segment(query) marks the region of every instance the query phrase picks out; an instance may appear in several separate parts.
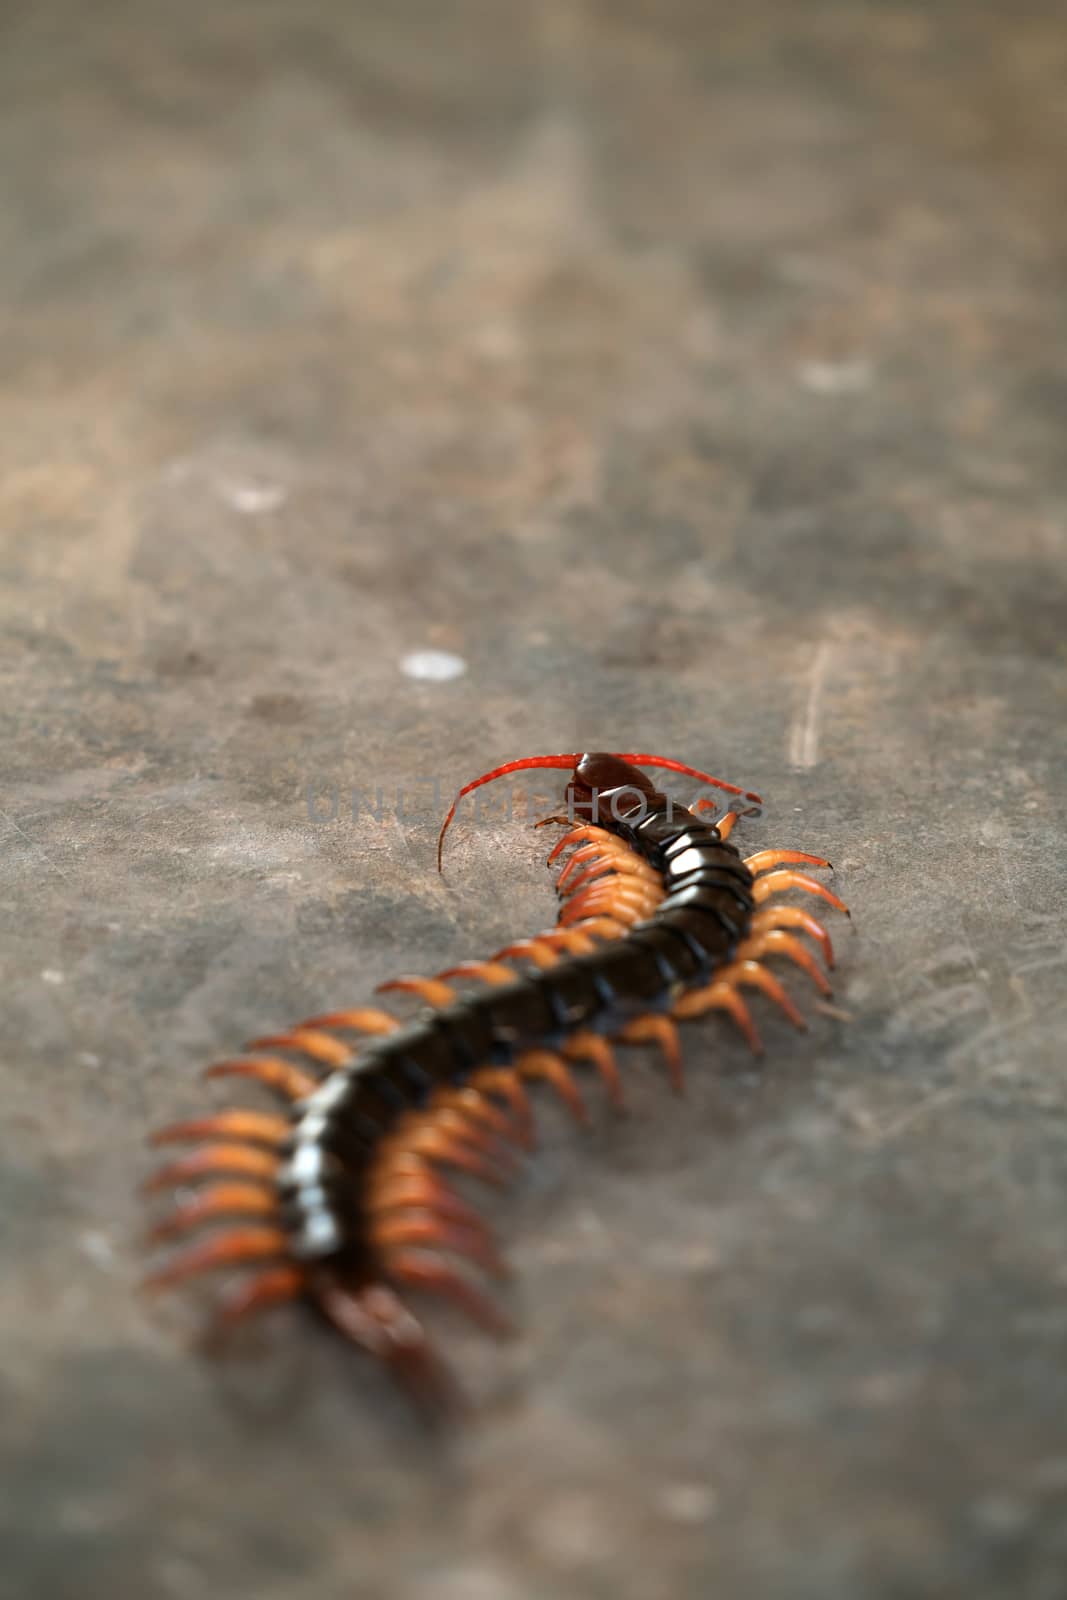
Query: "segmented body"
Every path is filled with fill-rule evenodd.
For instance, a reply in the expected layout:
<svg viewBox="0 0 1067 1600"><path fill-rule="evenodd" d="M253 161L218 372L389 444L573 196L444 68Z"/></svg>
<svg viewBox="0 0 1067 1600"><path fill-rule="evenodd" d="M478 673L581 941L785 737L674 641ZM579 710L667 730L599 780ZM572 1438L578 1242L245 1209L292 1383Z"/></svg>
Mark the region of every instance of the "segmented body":
<svg viewBox="0 0 1067 1600"><path fill-rule="evenodd" d="M148 1281L159 1288L215 1267L239 1265L256 1269L220 1307L222 1327L282 1300L306 1295L346 1336L387 1361L424 1401L438 1402L451 1393L446 1374L397 1290L417 1285L445 1293L493 1332L507 1329L498 1306L455 1262L470 1261L493 1276L505 1270L486 1224L445 1182L448 1168L502 1183L532 1131L526 1084L540 1078L553 1085L580 1121L586 1112L573 1072L582 1063L592 1066L616 1102L623 1095L613 1042L655 1042L663 1049L675 1085L682 1084L677 1021L721 1008L734 1017L755 1049L759 1042L741 988L760 987L801 1026L800 1014L762 959L780 952L804 968L825 994L830 987L796 931L808 932L832 961L827 931L797 905L763 906L770 895L798 887L846 909L826 887L782 863L829 864L795 851L768 851L744 861L728 839L736 812L714 824L668 800L640 771L612 755L535 759L517 765L576 763L569 794L583 798L591 821L569 828L548 859L574 847L557 883L562 903L556 929L430 979L403 978L382 987L415 992L430 1008L407 1025L372 1007L334 1013L252 1045L246 1058L217 1064L208 1075L257 1078L287 1102L285 1116L238 1108L163 1130L156 1142L206 1141L150 1179L152 1189L211 1180L153 1229L156 1239L173 1239L213 1223L222 1227L177 1255Z"/></svg>

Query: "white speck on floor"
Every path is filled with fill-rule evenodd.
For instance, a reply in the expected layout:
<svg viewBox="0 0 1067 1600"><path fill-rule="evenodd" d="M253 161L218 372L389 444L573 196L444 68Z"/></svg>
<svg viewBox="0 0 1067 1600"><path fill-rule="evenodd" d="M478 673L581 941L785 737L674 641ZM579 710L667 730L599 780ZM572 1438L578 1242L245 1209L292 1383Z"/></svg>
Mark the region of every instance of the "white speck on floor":
<svg viewBox="0 0 1067 1600"><path fill-rule="evenodd" d="M664 1485L658 1497L660 1509L664 1515L672 1521L692 1525L704 1522L714 1514L716 1507L716 1496L714 1490L704 1484L693 1482L672 1482Z"/></svg>
<svg viewBox="0 0 1067 1600"><path fill-rule="evenodd" d="M426 681L444 682L457 678L466 672L467 664L463 658L450 652L439 650L423 650L406 654L401 661L401 669L407 676Z"/></svg>
<svg viewBox="0 0 1067 1600"><path fill-rule="evenodd" d="M43 969L40 975L44 982L54 985L61 985L65 980L65 976L63 972L57 969L52 969Z"/></svg>
<svg viewBox="0 0 1067 1600"><path fill-rule="evenodd" d="M261 515L277 510L283 505L287 497L286 490L281 485L264 481L246 481L242 482L228 481L221 484L221 493L224 499L232 508L245 515Z"/></svg>
<svg viewBox="0 0 1067 1600"><path fill-rule="evenodd" d="M116 1254L113 1244L105 1232L93 1230L81 1234L79 1242L83 1253L99 1267L109 1269L114 1265Z"/></svg>
<svg viewBox="0 0 1067 1600"><path fill-rule="evenodd" d="M802 387L812 393L824 396L832 396L862 392L872 386L874 373L871 363L863 358L849 361L833 362L813 361L804 363L798 368L797 377Z"/></svg>

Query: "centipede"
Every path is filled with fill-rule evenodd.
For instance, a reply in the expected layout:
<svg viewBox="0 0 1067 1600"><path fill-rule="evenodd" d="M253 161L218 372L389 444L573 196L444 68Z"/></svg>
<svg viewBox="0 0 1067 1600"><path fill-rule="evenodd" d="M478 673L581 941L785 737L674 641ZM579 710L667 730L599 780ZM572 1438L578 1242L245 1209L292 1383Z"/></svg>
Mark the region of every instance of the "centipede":
<svg viewBox="0 0 1067 1600"><path fill-rule="evenodd" d="M143 1282L151 1294L212 1274L224 1274L207 1329L208 1343L284 1302L303 1301L340 1336L386 1367L420 1409L439 1415L464 1406L458 1385L416 1309L423 1291L446 1299L490 1335L514 1332L494 1284L509 1268L485 1210L468 1197L508 1185L534 1146L536 1100L554 1094L578 1124L589 1124L587 1087L598 1084L612 1105L623 1108L625 1046L653 1046L675 1091L684 1085L680 1026L721 1011L758 1055L763 1049L746 993L763 996L800 1029L807 1022L769 963L780 958L800 969L824 998L835 959L830 934L808 907L817 900L848 917L848 907L811 869L833 869L822 856L767 847L745 857L729 839L740 817L762 804L759 796L678 761L646 753L595 752L519 757L485 773L461 787L439 831L436 866L459 803L476 789L520 770L546 768L569 772L560 809L536 825L563 827L548 856L558 899L557 923L482 960L467 960L429 977L403 975L375 991L415 997L420 1009L406 1019L371 1003L334 1011L257 1039L205 1069L205 1078L247 1080L270 1092L269 1109L241 1102L157 1130L152 1145L188 1147L149 1176L144 1187L152 1195L170 1194L169 1208L149 1229L150 1248L167 1252ZM645 768L684 775L730 799L702 797L687 808L657 787Z"/></svg>

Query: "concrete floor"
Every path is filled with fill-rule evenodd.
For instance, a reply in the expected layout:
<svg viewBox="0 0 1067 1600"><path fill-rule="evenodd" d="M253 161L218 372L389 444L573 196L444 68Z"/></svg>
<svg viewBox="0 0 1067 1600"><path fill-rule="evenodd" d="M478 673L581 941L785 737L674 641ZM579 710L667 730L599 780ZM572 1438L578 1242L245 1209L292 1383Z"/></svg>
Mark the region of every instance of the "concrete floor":
<svg viewBox="0 0 1067 1600"><path fill-rule="evenodd" d="M4 823L0 1593L25 1597L485 1600L990 1596L1058 1600L1067 1593L1067 1085L1063 1075L1065 558L1065 31L1059 6L696 0L354 5L298 0L42 3L0 21ZM392 789L435 777L443 789L513 754L584 746L660 749L763 791L768 806L744 838L826 851L856 919L840 940L839 1020L813 1010L804 1037L760 1008L769 1054L758 1068L722 1022L689 1031L689 1099L672 1101L652 1060L632 1060L634 1116L579 1138L546 1112L544 1148L500 1218L523 1337L502 1351L429 1309L483 1415L460 1437L429 1439L375 1372L297 1313L263 1324L220 1366L190 1353L188 1300L152 1311L136 1296L145 1130L206 1102L196 1071L253 1033L365 996L384 976L482 953L552 916L541 840L495 816L456 832L443 882L433 873L434 806L398 819ZM468 671L447 683L411 679L401 659L425 648L457 653ZM383 818L352 817L346 795L382 784Z"/></svg>

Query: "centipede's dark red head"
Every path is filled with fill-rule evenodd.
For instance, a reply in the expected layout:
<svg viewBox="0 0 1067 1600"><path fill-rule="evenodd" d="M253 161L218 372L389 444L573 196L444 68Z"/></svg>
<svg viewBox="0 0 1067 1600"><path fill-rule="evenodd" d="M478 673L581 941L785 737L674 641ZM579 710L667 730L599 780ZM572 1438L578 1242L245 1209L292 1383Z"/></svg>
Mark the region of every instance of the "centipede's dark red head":
<svg viewBox="0 0 1067 1600"><path fill-rule="evenodd" d="M570 769L571 776L567 788L567 797L573 808L595 824L624 791L633 791L635 798L649 799L658 793L653 782L640 770L640 766L653 766L693 777L714 787L759 803L760 797L680 762L651 754L594 752L521 758L492 770L463 786L458 792L440 830L438 845L438 868L440 872L444 838L461 800L476 788L515 771L534 768Z"/></svg>

